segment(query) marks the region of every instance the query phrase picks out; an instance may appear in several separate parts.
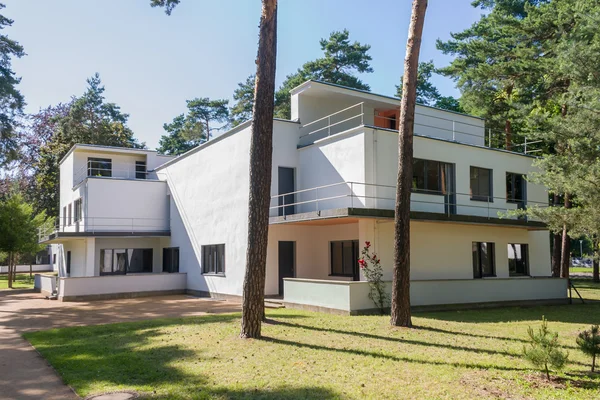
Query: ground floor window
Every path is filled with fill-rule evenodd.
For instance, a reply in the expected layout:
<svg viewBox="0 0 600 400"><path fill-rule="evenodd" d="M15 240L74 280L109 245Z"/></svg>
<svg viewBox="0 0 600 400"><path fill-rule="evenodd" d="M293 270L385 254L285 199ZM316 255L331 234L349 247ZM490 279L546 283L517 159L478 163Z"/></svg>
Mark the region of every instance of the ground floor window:
<svg viewBox="0 0 600 400"><path fill-rule="evenodd" d="M509 275L512 276L524 276L529 275L528 256L528 244L508 244L507 247L508 253Z"/></svg>
<svg viewBox="0 0 600 400"><path fill-rule="evenodd" d="M225 275L225 244L217 244L215 245L208 245L202 246L202 274L212 274Z"/></svg>
<svg viewBox="0 0 600 400"><path fill-rule="evenodd" d="M179 248L163 248L163 272L174 273L179 273Z"/></svg>
<svg viewBox="0 0 600 400"><path fill-rule="evenodd" d="M474 273L474 278L478 278L495 276L495 244L490 242L473 242L472 245L473 269Z"/></svg>
<svg viewBox="0 0 600 400"><path fill-rule="evenodd" d="M153 249L100 249L100 274L104 275L134 273L151 273L153 269Z"/></svg>
<svg viewBox="0 0 600 400"><path fill-rule="evenodd" d="M358 268L359 251L358 246L358 240L350 240L346 241L333 241L330 243L331 261L331 276L345 276L354 277Z"/></svg>

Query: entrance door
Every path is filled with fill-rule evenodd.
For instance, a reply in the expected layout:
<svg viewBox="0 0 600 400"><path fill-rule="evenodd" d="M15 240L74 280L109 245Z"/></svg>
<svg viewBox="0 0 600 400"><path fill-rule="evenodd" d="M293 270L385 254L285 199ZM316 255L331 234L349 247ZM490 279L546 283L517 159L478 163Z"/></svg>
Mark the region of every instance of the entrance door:
<svg viewBox="0 0 600 400"><path fill-rule="evenodd" d="M295 191L295 173L294 168L284 167L278 167L278 194L280 195L293 192ZM280 196L279 199L279 206L283 206L285 204L291 204L295 203L295 195L291 194L292 195ZM278 215L281 216L293 214L295 213L295 206L288 206L284 207L278 207Z"/></svg>
<svg viewBox="0 0 600 400"><path fill-rule="evenodd" d="M284 283L283 278L290 278L295 276L295 241L279 241L278 251L279 255L279 295L283 297L283 285Z"/></svg>
<svg viewBox="0 0 600 400"><path fill-rule="evenodd" d="M66 258L66 274L69 275L70 275L71 271L71 251L67 251Z"/></svg>

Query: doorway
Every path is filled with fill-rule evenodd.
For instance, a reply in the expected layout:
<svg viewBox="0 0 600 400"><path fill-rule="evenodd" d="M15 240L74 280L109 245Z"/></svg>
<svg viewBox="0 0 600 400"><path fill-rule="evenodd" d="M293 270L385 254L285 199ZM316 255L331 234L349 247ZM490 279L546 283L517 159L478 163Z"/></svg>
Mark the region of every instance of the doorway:
<svg viewBox="0 0 600 400"><path fill-rule="evenodd" d="M279 282L279 295L283 297L284 283L284 278L291 278L295 277L295 248L296 242L292 241L278 241L278 248Z"/></svg>

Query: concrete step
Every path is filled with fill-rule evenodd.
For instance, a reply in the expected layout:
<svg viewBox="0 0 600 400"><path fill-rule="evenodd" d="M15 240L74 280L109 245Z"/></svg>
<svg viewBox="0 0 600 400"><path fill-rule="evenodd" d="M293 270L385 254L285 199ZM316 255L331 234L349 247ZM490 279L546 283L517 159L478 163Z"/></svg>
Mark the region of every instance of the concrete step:
<svg viewBox="0 0 600 400"><path fill-rule="evenodd" d="M271 308L276 309L285 308L282 301L281 300L271 299L266 299L265 302L265 308Z"/></svg>

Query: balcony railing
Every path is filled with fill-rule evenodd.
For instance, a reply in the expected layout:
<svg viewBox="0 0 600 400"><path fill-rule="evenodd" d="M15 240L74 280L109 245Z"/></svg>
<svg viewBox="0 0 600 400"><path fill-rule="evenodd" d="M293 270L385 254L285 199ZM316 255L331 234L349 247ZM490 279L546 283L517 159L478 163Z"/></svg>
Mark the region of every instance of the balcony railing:
<svg viewBox="0 0 600 400"><path fill-rule="evenodd" d="M142 171L136 170L136 165L131 165L131 167L125 166L118 166L117 168L107 167L99 167L96 162L93 166L94 161L88 161L86 165L74 172L74 187L89 177L108 178L131 179L140 179L144 180L149 178L149 174L146 170Z"/></svg>
<svg viewBox="0 0 600 400"><path fill-rule="evenodd" d="M48 240L51 235L62 232L67 233L80 233L117 232L131 233L142 232L161 232L170 230L170 220L167 218L138 218L116 217L87 217L75 222L65 224L62 218L57 219L54 224L50 224L42 227L38 230L39 242Z"/></svg>
<svg viewBox="0 0 600 400"><path fill-rule="evenodd" d="M509 141L505 132L495 131L482 125L470 123L464 119L455 119L417 112L415 114L414 130L415 134L441 138L455 141L476 144L491 148L502 149L529 154L533 154L541 151L542 140L532 140L522 135L515 133L510 134ZM387 129L397 131L397 129L378 126L377 122L384 122L388 125L397 124L397 119L382 115L375 111L372 116L365 113L365 103L361 102L303 125L301 127L300 144L308 144L315 140L337 134L359 126L368 126L380 129ZM369 125L368 121L373 121L373 125Z"/></svg>
<svg viewBox="0 0 600 400"><path fill-rule="evenodd" d="M395 210L396 186L353 182L340 182L334 184L326 185L273 196L271 197L270 216L286 216L306 212L317 212L339 208L365 208ZM548 207L550 203L527 200L512 200L505 197L483 196L474 196L469 193L414 190L411 196L411 211L429 212L450 215L468 215L489 218L510 218L505 215L508 211L530 206ZM518 217L509 217L515 219Z"/></svg>

